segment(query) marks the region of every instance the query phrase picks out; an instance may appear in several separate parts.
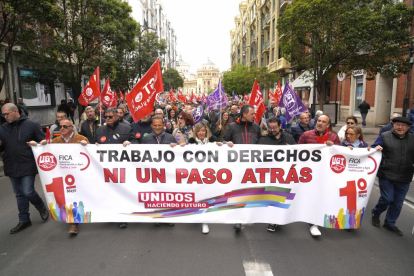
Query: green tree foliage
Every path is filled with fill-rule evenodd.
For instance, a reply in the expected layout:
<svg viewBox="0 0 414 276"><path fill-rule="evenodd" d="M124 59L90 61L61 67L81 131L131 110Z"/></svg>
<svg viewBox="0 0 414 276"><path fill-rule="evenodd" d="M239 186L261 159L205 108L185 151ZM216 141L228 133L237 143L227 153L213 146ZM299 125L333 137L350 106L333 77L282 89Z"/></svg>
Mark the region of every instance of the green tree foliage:
<svg viewBox="0 0 414 276"><path fill-rule="evenodd" d="M61 20L49 21L45 25L39 26L39 31L22 45L22 53L21 62L38 73L39 82L44 77L57 80L72 88L76 102L82 90L82 78L90 76L97 66L101 66L101 78L114 76L117 62L114 58L117 51L122 51L133 48L135 43L134 39L137 35L138 25L130 15L133 9L126 3L121 3L116 0L59 0L58 8L60 8Z"/></svg>
<svg viewBox="0 0 414 276"><path fill-rule="evenodd" d="M406 72L409 65L404 48L408 47L410 39L408 28L413 18L413 9L402 3L394 4L394 1L384 0L294 0L279 19L277 28L281 37L281 49L284 56L299 68L316 69L316 84L318 93L324 90L324 84L337 72L349 73L353 70L360 69L365 69L369 77L373 78L378 72L386 76L394 77ZM320 105L322 108L325 95L320 95Z"/></svg>
<svg viewBox="0 0 414 276"><path fill-rule="evenodd" d="M41 27L49 22L53 22L58 25L61 24L61 15L59 10L56 6L57 0L0 0L0 50L4 51L5 62L1 64L3 73L7 71L7 67L11 59L12 51L13 47L17 46L34 37ZM0 76L0 90L2 89L5 81L4 74Z"/></svg>
<svg viewBox="0 0 414 276"><path fill-rule="evenodd" d="M174 69L167 69L162 75L164 86L164 90L167 91L169 91L172 86L175 91L176 89L177 91L178 87L183 87L184 81L182 77L180 76L178 71Z"/></svg>
<svg viewBox="0 0 414 276"><path fill-rule="evenodd" d="M159 40L157 35L151 32L142 33L141 29L138 29L138 34L135 40L136 42L134 46L120 51L116 51L114 58L117 62L115 69L116 74L111 82L112 86L119 88L124 91L130 91L156 60L161 55L165 54L166 46L166 41L163 39Z"/></svg>
<svg viewBox="0 0 414 276"><path fill-rule="evenodd" d="M274 84L280 79L277 75L273 73L269 73L267 67L262 67L256 68L252 67L248 67L241 64L236 64L238 65L233 66L231 71L227 71L223 73L223 85L226 92L231 95L232 91L239 95L250 94L255 80L256 78L263 92L270 88L274 87Z"/></svg>

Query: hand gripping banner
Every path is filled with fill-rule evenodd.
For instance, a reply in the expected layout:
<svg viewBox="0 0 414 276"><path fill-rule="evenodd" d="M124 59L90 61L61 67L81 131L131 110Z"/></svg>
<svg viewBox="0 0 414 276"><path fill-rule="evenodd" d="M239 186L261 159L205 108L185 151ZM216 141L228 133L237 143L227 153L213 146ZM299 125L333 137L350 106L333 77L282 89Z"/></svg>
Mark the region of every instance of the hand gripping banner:
<svg viewBox="0 0 414 276"><path fill-rule="evenodd" d="M194 223L262 223L287 224L300 221L336 229L359 228L363 218L381 158L381 153L374 150L360 149L351 150L347 147L316 145L269 146L261 145L236 145L232 148L212 144L200 147L193 145L172 148L168 145L105 145L49 144L32 148L37 162L40 177L50 212L54 220L70 223L111 222L171 222Z"/></svg>

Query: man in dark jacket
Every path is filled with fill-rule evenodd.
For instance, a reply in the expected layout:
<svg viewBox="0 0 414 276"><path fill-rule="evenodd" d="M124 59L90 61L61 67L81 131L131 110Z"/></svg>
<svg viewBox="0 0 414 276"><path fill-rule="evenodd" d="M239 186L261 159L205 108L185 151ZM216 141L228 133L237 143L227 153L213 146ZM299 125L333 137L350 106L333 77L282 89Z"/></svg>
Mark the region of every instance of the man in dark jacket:
<svg viewBox="0 0 414 276"><path fill-rule="evenodd" d="M358 107L360 110L361 115L362 119L362 123L363 127L366 127L366 119L368 112L369 108L370 110L370 106L369 104L365 102L365 99Z"/></svg>
<svg viewBox="0 0 414 276"><path fill-rule="evenodd" d="M151 119L151 114L149 114L136 123L135 122L131 124L132 129L135 134L137 139L138 139L139 143L142 143L142 140L144 137L152 132L151 125L152 120Z"/></svg>
<svg viewBox="0 0 414 276"><path fill-rule="evenodd" d="M310 125L310 118L308 113L306 112L301 114L300 113L299 121L300 122L293 127L292 126L290 133L294 139L297 144L299 140L303 133L312 129L313 129L313 125Z"/></svg>
<svg viewBox="0 0 414 276"><path fill-rule="evenodd" d="M66 100L63 99L62 98L61 103L58 107L57 111L62 111L66 113L67 118L71 117L70 116L70 108L68 104L67 105Z"/></svg>
<svg viewBox="0 0 414 276"><path fill-rule="evenodd" d="M268 120L268 130L269 132L267 136L263 137L261 137L258 144L271 145L292 145L297 144L292 136L288 134L283 132L281 128L281 123L280 119L276 117L273 117ZM277 225L275 224L269 224L267 228L268 231L273 232L276 230Z"/></svg>
<svg viewBox="0 0 414 276"><path fill-rule="evenodd" d="M101 126L97 129L95 139L96 144L121 144L125 147L131 144L139 144L132 129L130 126L124 123L120 123L116 108L109 108L105 110L104 117L106 125ZM127 223L119 223L119 228L127 228Z"/></svg>
<svg viewBox="0 0 414 276"><path fill-rule="evenodd" d="M395 225L402 209L405 197L408 191L413 177L414 169L414 136L408 132L411 122L406 117L398 117L393 119L393 129L380 135L371 147L382 151L382 160L377 175L379 180L380 192L381 195L376 206L372 211L372 224L378 228L380 225L380 214L387 210L386 216L383 227L388 230L401 237L403 234Z"/></svg>
<svg viewBox="0 0 414 276"><path fill-rule="evenodd" d="M99 122L99 118L95 113L93 107L89 106L88 105L85 109L85 113L87 117L87 120L82 123L81 128L79 134L84 136L88 139L89 143L93 144L95 141L96 132L99 126L100 126Z"/></svg>
<svg viewBox="0 0 414 276"><path fill-rule="evenodd" d="M2 106L2 114L5 118L7 122L0 127L0 142L1 140L0 150L4 151L3 158L5 175L9 177L16 197L19 213L19 222L17 226L10 231L11 235L17 233L31 226L29 210L30 203L32 203L39 212L42 220L47 220L50 215L43 201L34 188L35 177L38 172L35 159L30 146L36 146L45 136L39 124L29 119L24 115L20 115L17 107L13 104L9 103Z"/></svg>
<svg viewBox="0 0 414 276"><path fill-rule="evenodd" d="M268 135L260 138L258 144L273 145L290 145L297 144L292 136L288 134L283 132L281 128L281 123L280 119L276 117L273 117L268 120L268 131L269 131Z"/></svg>
<svg viewBox="0 0 414 276"><path fill-rule="evenodd" d="M234 144L257 144L260 138L261 134L261 130L259 125L254 121L255 117L255 110L253 106L249 105L244 105L240 111L240 116L235 122L231 123L226 132L223 138L223 141L226 141L229 146L232 146Z"/></svg>
<svg viewBox="0 0 414 276"><path fill-rule="evenodd" d="M244 105L240 111L240 117L236 119L236 121L231 123L228 128L223 138L223 142L226 142L228 146L232 147L234 143L235 144L257 144L260 138L261 134L261 130L259 125L254 121L255 117L255 108L251 105ZM241 224L234 224L234 228L237 232L242 228Z"/></svg>
<svg viewBox="0 0 414 276"><path fill-rule="evenodd" d="M144 137L142 141L142 144L177 144L175 137L165 131L164 126L164 118L161 116L155 115L152 119L151 127L153 132L149 134Z"/></svg>

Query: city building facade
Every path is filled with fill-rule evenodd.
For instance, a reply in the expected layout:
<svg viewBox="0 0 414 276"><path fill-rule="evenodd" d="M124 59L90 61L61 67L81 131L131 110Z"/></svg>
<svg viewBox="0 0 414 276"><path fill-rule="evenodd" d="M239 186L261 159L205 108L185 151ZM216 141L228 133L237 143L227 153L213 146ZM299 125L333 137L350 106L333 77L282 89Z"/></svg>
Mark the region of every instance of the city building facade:
<svg viewBox="0 0 414 276"><path fill-rule="evenodd" d="M167 46L166 53L160 57L161 66L165 69L170 69L168 68L176 69L177 59L177 37L171 23L168 19L161 1L159 0L120 0L123 2L127 2L132 8L132 16L141 26L142 33L149 32L154 32L161 39L165 39Z"/></svg>
<svg viewBox="0 0 414 276"><path fill-rule="evenodd" d="M289 77L290 69L290 63L282 57L279 45L279 36L276 27L278 18L282 15L286 7L291 1L279 0L250 0L246 1L242 1L239 5L240 14L235 17L235 29L230 31L231 41L231 65L240 64L251 67L267 67L269 71L276 73L283 77L283 81Z"/></svg>
<svg viewBox="0 0 414 276"><path fill-rule="evenodd" d="M214 63L209 59L202 64L201 68L197 69L197 75L193 77L190 77L194 75L188 73L189 78L184 80L184 85L183 90L184 94L190 95L192 91L196 95L208 94L208 92L217 88L220 77L220 72L218 68L215 63ZM182 64L180 61L180 67Z"/></svg>

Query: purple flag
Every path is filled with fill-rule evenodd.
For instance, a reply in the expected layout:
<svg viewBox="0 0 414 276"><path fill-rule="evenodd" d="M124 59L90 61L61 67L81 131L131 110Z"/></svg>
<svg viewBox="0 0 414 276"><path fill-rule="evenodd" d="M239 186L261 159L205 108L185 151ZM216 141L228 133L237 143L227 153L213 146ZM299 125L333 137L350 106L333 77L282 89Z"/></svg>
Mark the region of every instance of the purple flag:
<svg viewBox="0 0 414 276"><path fill-rule="evenodd" d="M201 102L199 106L193 111L194 124L200 123L203 119L204 112L203 103Z"/></svg>
<svg viewBox="0 0 414 276"><path fill-rule="evenodd" d="M279 107L282 107L286 109L286 122L288 122L294 117L308 110L307 109L307 108L290 86L288 81L287 81L281 98L279 103Z"/></svg>
<svg viewBox="0 0 414 276"><path fill-rule="evenodd" d="M227 96L226 95L223 87L221 83L221 79L220 78L217 89L208 96L207 95L206 101L207 111L209 111L219 109L225 107L229 105Z"/></svg>

